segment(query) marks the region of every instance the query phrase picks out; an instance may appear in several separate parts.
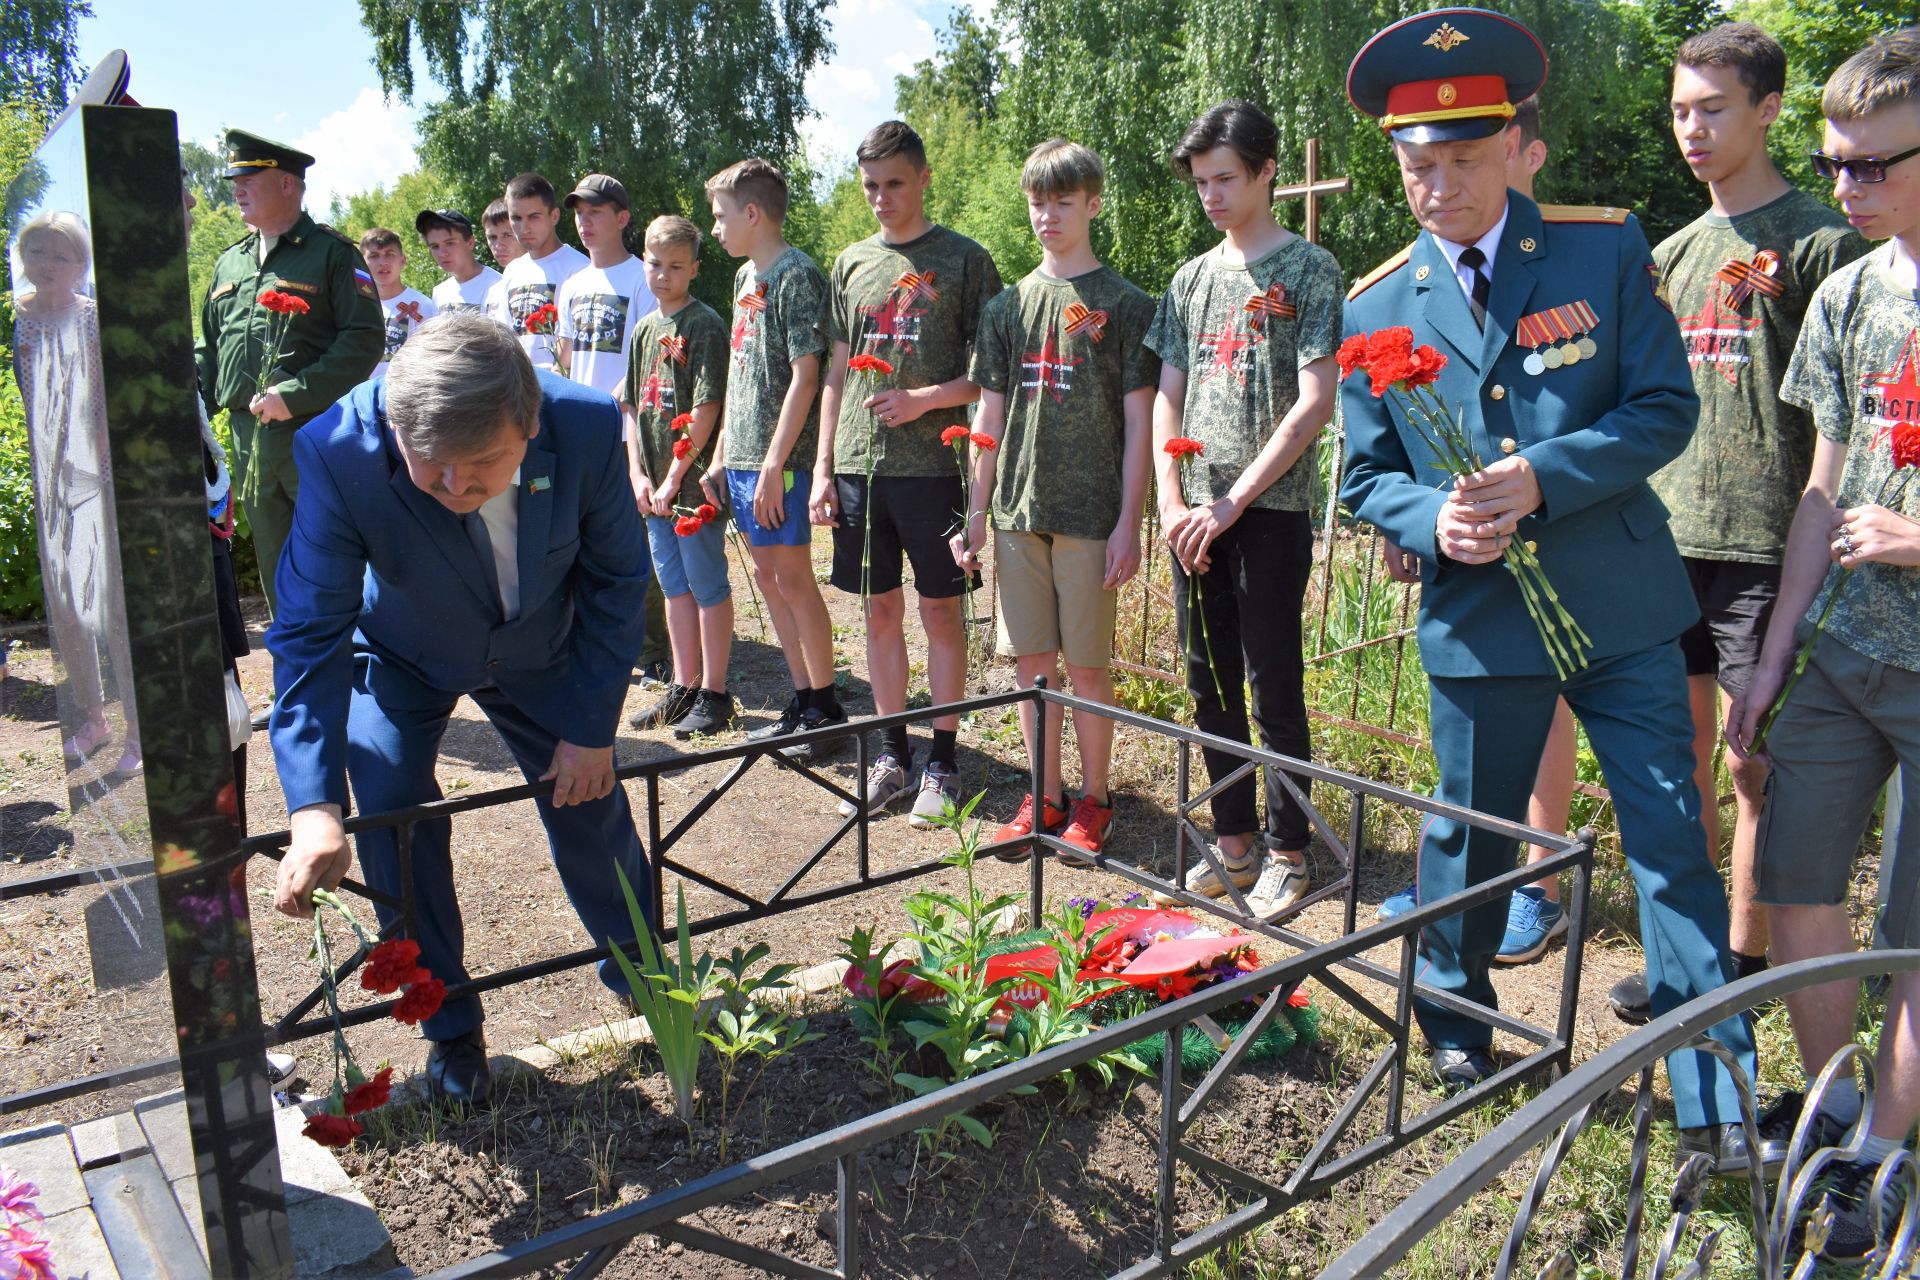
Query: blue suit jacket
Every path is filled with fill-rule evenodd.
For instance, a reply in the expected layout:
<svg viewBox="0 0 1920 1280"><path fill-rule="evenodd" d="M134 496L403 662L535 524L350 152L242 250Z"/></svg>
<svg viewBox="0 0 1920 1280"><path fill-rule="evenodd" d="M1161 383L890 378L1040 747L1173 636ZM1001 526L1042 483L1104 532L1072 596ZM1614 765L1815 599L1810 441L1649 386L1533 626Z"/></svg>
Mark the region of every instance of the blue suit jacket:
<svg viewBox="0 0 1920 1280"><path fill-rule="evenodd" d="M320 801L347 805L346 763L347 713L357 657L367 658L373 696L417 697L420 686L454 695L492 684L553 736L586 748L611 746L644 630L644 601L650 565L644 530L629 489L618 407L605 395L543 372L540 425L521 466L518 526L520 616L508 623L458 518L412 483L386 421L384 378L365 383L297 433L294 450L301 480L292 529L277 569L279 612L267 636L278 694L270 730L289 812Z"/></svg>
<svg viewBox="0 0 1920 1280"><path fill-rule="evenodd" d="M1611 210L1542 208L1511 191L1508 218L1494 261L1486 328L1479 328L1444 253L1428 232L1357 287L1345 310L1348 335L1401 324L1449 357L1435 388L1470 433L1483 465L1508 457L1503 440L1529 460L1539 480L1544 504L1522 523L1558 596L1592 639L1591 661L1670 641L1699 617L1693 594L1667 524L1667 511L1646 480L1685 448L1696 426L1698 403L1675 319L1659 297L1649 247L1635 219ZM1350 510L1420 558L1423 587L1418 633L1425 669L1437 677L1550 674L1553 666L1513 578L1500 563L1469 567L1438 557L1434 524L1450 484L1393 393L1375 400L1366 377L1356 372L1341 389L1348 456L1340 497ZM1596 357L1534 376L1521 367L1529 352L1513 338L1521 316L1584 300L1598 316Z"/></svg>

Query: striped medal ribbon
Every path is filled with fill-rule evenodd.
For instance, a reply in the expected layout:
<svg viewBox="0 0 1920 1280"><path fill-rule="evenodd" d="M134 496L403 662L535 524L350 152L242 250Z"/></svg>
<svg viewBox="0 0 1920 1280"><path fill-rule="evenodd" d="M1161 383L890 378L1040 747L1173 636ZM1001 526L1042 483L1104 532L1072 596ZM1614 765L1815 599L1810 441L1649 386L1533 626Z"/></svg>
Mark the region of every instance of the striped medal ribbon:
<svg viewBox="0 0 1920 1280"><path fill-rule="evenodd" d="M742 295L736 299L736 306L750 312L761 313L765 311L767 306L767 286L766 282L761 282L750 292Z"/></svg>
<svg viewBox="0 0 1920 1280"><path fill-rule="evenodd" d="M1089 335L1096 344L1102 340L1110 316L1107 311L1090 309L1083 303L1077 300L1068 304L1064 312L1067 322L1066 331L1069 336Z"/></svg>
<svg viewBox="0 0 1920 1280"><path fill-rule="evenodd" d="M1297 306L1286 301L1285 290L1281 284L1275 283L1263 292L1254 292L1244 304L1244 311L1249 314L1249 327L1256 332L1262 330L1266 317L1271 316L1289 320L1297 318Z"/></svg>
<svg viewBox="0 0 1920 1280"><path fill-rule="evenodd" d="M1516 327L1515 337L1518 344L1531 349L1522 366L1529 375L1538 376L1547 370L1575 364L1597 354L1597 344L1590 335L1598 326L1598 316L1586 301L1582 300L1522 316Z"/></svg>
<svg viewBox="0 0 1920 1280"><path fill-rule="evenodd" d="M1779 298L1784 291L1785 283L1777 278L1782 262L1779 254L1772 250L1760 250L1750 262L1732 258L1716 273L1715 279L1726 284L1725 301L1727 305L1737 308L1756 292L1770 298Z"/></svg>
<svg viewBox="0 0 1920 1280"><path fill-rule="evenodd" d="M940 295L934 286L936 272L930 270L923 273L910 270L899 277L892 287L892 291L903 293L908 301L923 300L929 302L937 301Z"/></svg>

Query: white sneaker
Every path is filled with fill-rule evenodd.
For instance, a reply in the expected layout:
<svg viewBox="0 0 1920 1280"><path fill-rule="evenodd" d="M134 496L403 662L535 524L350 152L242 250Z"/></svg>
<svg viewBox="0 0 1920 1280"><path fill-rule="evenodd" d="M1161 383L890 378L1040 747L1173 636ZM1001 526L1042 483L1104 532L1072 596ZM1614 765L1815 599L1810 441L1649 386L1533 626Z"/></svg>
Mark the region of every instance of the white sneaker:
<svg viewBox="0 0 1920 1280"><path fill-rule="evenodd" d="M936 828L943 822L949 812L957 812L961 806L959 772L930 761L923 771L915 800L908 819L910 826L923 830Z"/></svg>
<svg viewBox="0 0 1920 1280"><path fill-rule="evenodd" d="M870 766L866 781L867 812L869 816L877 815L910 789L903 767L893 756L884 754L877 757ZM859 810L852 800L842 800L837 807L842 818L852 818Z"/></svg>
<svg viewBox="0 0 1920 1280"><path fill-rule="evenodd" d="M1202 858L1189 868L1184 884L1188 892L1216 898L1226 895L1227 889L1216 875L1210 862ZM1236 865L1216 845L1210 844L1206 847L1225 868L1234 887L1244 890L1254 885L1261 875L1261 861L1250 853L1244 865ZM1157 889L1150 894L1152 901L1161 906L1178 905L1181 900Z"/></svg>
<svg viewBox="0 0 1920 1280"><path fill-rule="evenodd" d="M1268 920L1284 912L1305 896L1311 885L1304 860L1296 864L1270 853L1252 891L1246 895L1248 907L1256 918Z"/></svg>

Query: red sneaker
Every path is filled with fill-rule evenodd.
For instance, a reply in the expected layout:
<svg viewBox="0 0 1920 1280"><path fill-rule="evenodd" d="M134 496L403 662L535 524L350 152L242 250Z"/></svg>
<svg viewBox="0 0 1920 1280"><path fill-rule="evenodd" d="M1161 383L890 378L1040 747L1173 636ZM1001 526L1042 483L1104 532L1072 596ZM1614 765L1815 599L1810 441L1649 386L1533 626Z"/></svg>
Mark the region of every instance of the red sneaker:
<svg viewBox="0 0 1920 1280"><path fill-rule="evenodd" d="M1091 853L1099 853L1113 822L1114 810L1110 800L1104 806L1085 795L1074 802L1070 824L1061 832L1060 837L1064 842Z"/></svg>
<svg viewBox="0 0 1920 1280"><path fill-rule="evenodd" d="M1034 798L1030 792L1024 797L1014 817L995 831L988 842L995 845L1020 839L1034 833ZM1069 814L1050 800L1043 800L1041 819L1043 830L1046 834L1057 834L1069 822ZM1023 847L995 855L1006 861L1021 861L1028 857L1030 851Z"/></svg>

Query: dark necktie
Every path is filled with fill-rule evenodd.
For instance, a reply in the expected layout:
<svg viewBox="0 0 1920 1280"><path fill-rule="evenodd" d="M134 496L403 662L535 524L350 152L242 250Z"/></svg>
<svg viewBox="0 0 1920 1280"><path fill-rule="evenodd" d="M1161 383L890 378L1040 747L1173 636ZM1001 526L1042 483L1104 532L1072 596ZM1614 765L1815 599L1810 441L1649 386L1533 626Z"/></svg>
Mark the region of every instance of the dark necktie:
<svg viewBox="0 0 1920 1280"><path fill-rule="evenodd" d="M464 529L478 559L493 602L504 612L493 545L487 524L477 511L460 517Z"/></svg>
<svg viewBox="0 0 1920 1280"><path fill-rule="evenodd" d="M1477 325L1484 329L1485 320L1490 290L1490 280L1483 269L1487 261L1485 254L1476 246L1469 246L1459 255L1459 264L1472 272L1472 282L1470 296L1470 308Z"/></svg>

